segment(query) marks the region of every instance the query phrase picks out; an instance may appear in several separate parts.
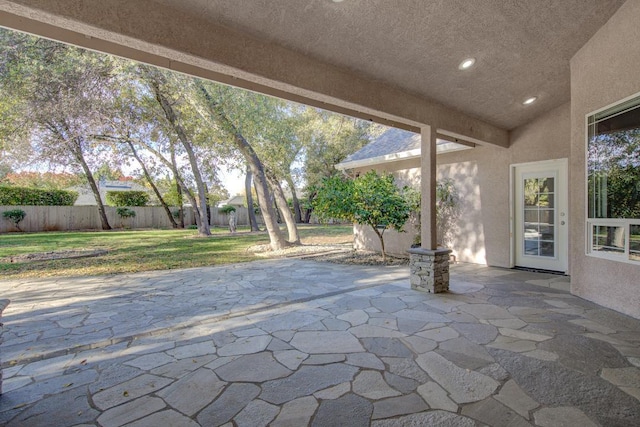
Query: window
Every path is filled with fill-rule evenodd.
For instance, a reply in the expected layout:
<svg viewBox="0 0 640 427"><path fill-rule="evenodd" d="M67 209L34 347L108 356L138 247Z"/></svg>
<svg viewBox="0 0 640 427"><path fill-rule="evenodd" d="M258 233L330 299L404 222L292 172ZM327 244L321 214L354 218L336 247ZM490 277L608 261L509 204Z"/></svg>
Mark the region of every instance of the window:
<svg viewBox="0 0 640 427"><path fill-rule="evenodd" d="M587 144L588 243L587 252L592 255L612 259L636 262L640 262L640 95L603 111L587 116L588 131Z"/></svg>

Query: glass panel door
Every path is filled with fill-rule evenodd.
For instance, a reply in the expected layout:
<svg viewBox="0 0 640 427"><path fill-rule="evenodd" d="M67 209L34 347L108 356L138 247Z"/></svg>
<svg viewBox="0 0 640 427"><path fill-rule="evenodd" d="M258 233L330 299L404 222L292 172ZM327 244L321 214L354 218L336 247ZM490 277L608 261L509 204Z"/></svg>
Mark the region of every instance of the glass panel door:
<svg viewBox="0 0 640 427"><path fill-rule="evenodd" d="M513 229L513 266L562 272L566 272L568 265L568 229L567 202L568 198L567 183L567 159L545 161L513 165Z"/></svg>
<svg viewBox="0 0 640 427"><path fill-rule="evenodd" d="M525 256L548 257L556 257L556 252L555 244L556 240L555 231L556 206L555 195L555 176L550 176L523 177L522 184L524 222L522 222L523 244L523 252Z"/></svg>

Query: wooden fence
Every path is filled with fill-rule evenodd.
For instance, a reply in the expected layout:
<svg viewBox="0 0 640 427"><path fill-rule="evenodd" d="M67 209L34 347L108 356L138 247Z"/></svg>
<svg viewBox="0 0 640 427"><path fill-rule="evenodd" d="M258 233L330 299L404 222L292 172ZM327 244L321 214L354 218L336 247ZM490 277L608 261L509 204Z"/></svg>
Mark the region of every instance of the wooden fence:
<svg viewBox="0 0 640 427"><path fill-rule="evenodd" d="M1 217L2 213L8 210L21 209L27 213L24 220L19 223L21 230L29 232L83 230L101 229L101 223L97 207L93 206L0 206L0 233L17 231L12 222ZM117 214L115 207L105 207L108 220L112 228L130 228L134 229L147 228L171 228L171 223L162 207L131 207L136 213L136 217L123 219ZM217 208L211 207L211 225L227 227L229 219L228 215L220 213ZM237 225L249 225L247 208L239 207L236 211ZM193 209L186 207L185 212L185 226L196 224ZM257 215L259 224L262 216ZM178 208L171 208L172 212Z"/></svg>

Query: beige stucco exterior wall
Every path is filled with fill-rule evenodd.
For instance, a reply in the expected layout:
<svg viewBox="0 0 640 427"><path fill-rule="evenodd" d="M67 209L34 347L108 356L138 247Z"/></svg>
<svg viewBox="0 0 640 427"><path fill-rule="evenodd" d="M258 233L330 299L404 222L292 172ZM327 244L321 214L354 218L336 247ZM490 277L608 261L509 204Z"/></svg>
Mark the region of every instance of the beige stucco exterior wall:
<svg viewBox="0 0 640 427"><path fill-rule="evenodd" d="M640 24L640 1L629 0L619 10L571 60L571 81L572 99L571 122L572 136L570 170L571 206L570 252L571 256L571 290L574 294L640 319L640 265L609 261L586 255L586 221L585 193L586 189L585 166L586 132L586 115L636 93L640 92Z"/></svg>
<svg viewBox="0 0 640 427"><path fill-rule="evenodd" d="M512 131L510 135L511 144L509 149L487 146L477 146L473 149L438 155L438 179L449 178L454 180L462 200L461 215L452 237L451 248L457 261L511 267L510 226L510 164L538 161L570 157L570 104L567 103L545 114L534 121ZM378 165L371 168L378 171L393 172L400 185L410 184L418 186L420 178L420 159ZM408 232L399 234L391 231L385 232L385 244L388 254L405 255L407 249L413 241L412 225L406 227ZM379 250L380 245L374 232L355 226L356 249Z"/></svg>
<svg viewBox="0 0 640 427"><path fill-rule="evenodd" d="M419 158L405 160L372 166L373 167L354 170L353 173L363 173L369 170L374 170L380 173L393 173L397 185L401 187L406 185L419 189L421 171ZM385 248L386 253L391 255L403 257L407 255L407 250L413 242L416 235L415 228L415 220L412 218L405 226L405 232L401 233L391 230L386 230L384 234ZM380 251L380 244L379 239L370 227L366 226L361 226L356 224L354 227L354 248L358 250L367 250Z"/></svg>

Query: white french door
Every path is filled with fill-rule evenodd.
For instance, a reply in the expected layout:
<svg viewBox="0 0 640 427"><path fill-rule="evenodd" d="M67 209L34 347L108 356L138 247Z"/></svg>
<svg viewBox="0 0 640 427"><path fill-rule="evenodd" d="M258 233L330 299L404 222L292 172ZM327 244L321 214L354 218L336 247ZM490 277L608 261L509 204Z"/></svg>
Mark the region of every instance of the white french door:
<svg viewBox="0 0 640 427"><path fill-rule="evenodd" d="M567 159L513 165L514 205L514 260L515 266L563 272L567 272L568 266L568 223L567 206L568 202L567 177Z"/></svg>

